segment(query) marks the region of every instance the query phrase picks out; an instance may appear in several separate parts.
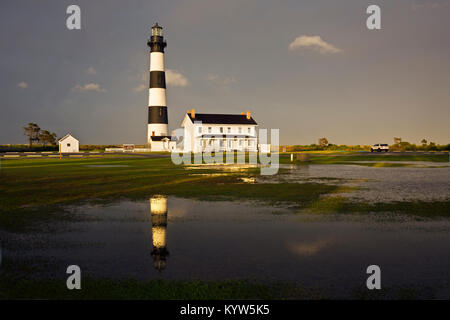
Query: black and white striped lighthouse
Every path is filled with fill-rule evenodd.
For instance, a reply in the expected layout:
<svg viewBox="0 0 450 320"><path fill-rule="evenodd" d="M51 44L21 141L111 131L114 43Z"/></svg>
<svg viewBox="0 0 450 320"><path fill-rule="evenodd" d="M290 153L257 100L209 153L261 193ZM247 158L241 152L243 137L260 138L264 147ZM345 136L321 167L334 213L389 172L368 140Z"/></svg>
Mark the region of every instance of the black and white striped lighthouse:
<svg viewBox="0 0 450 320"><path fill-rule="evenodd" d="M151 38L148 40L147 44L150 48L150 72L149 95L148 125L147 142L150 142L152 137L168 136L168 119L166 99L166 85L165 78L164 55L164 48L166 47L166 43L163 38L162 27L156 23L152 28Z"/></svg>

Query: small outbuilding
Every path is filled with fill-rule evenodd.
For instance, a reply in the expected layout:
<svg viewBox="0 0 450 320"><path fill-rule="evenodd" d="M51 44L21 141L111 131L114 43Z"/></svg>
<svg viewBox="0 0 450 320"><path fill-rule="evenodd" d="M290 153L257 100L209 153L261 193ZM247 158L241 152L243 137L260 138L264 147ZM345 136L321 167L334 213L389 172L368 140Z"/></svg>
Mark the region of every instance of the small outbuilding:
<svg viewBox="0 0 450 320"><path fill-rule="evenodd" d="M62 153L70 153L79 152L79 141L75 138L69 133L62 138L58 140L59 144L59 152Z"/></svg>

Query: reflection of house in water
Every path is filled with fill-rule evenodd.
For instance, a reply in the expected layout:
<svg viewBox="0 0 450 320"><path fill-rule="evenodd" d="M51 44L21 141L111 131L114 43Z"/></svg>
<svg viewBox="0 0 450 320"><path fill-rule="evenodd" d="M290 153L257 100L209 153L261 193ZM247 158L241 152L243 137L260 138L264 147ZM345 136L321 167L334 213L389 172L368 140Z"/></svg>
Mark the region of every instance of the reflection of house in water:
<svg viewBox="0 0 450 320"><path fill-rule="evenodd" d="M166 258L169 254L169 253L166 247L167 216L167 197L163 196L155 196L150 199L150 207L152 223L152 233L153 249L151 253L154 261L154 265L157 270L162 271L166 266Z"/></svg>

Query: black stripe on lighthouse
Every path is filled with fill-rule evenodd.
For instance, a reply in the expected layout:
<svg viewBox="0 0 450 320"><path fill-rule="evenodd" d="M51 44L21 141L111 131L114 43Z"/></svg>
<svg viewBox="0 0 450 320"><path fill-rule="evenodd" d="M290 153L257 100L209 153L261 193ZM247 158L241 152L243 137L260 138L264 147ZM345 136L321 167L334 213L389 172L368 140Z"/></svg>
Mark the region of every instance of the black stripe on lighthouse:
<svg viewBox="0 0 450 320"><path fill-rule="evenodd" d="M168 123L167 108L166 106L151 106L149 107L148 118L148 123L161 123L166 124Z"/></svg>
<svg viewBox="0 0 450 320"><path fill-rule="evenodd" d="M166 41L165 43L162 36L151 36L150 40L148 40L147 44L150 48L150 51L153 52L163 52L164 54L164 49L167 45Z"/></svg>
<svg viewBox="0 0 450 320"><path fill-rule="evenodd" d="M163 71L150 71L150 79L149 88L166 88L165 76L165 72Z"/></svg>

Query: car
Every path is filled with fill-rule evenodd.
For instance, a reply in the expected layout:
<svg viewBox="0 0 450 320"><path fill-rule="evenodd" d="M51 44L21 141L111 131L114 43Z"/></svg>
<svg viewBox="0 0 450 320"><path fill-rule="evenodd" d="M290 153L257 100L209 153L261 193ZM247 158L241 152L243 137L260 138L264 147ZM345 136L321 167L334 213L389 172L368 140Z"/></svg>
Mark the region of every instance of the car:
<svg viewBox="0 0 450 320"><path fill-rule="evenodd" d="M371 146L371 152L377 151L380 152L382 151L387 152L389 151L389 147L388 144L375 144Z"/></svg>

